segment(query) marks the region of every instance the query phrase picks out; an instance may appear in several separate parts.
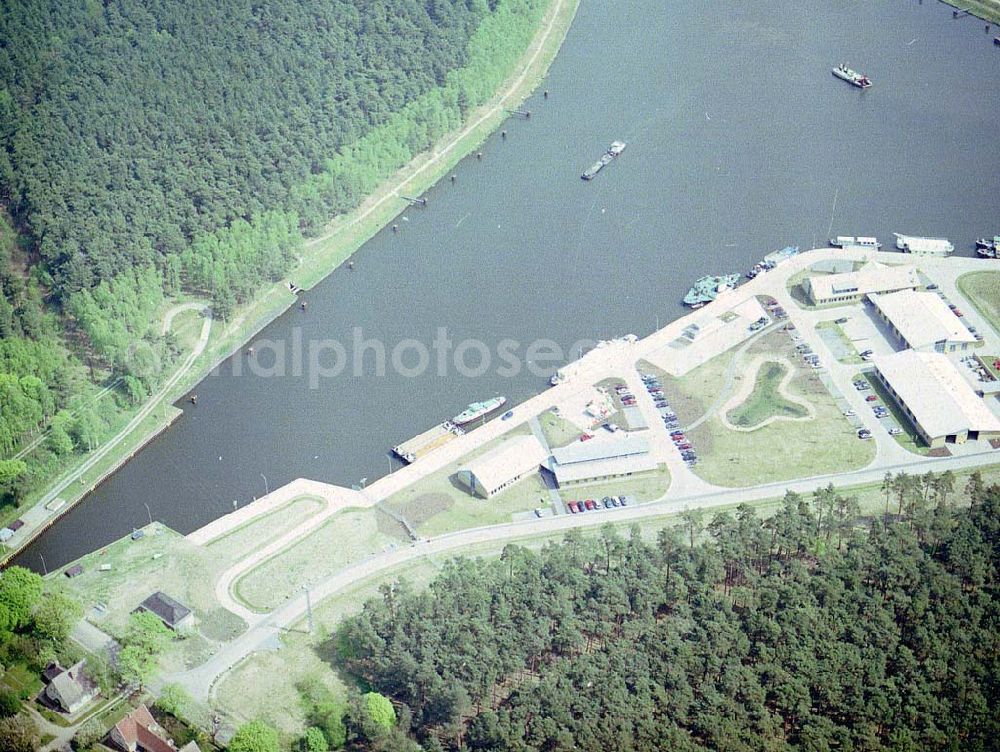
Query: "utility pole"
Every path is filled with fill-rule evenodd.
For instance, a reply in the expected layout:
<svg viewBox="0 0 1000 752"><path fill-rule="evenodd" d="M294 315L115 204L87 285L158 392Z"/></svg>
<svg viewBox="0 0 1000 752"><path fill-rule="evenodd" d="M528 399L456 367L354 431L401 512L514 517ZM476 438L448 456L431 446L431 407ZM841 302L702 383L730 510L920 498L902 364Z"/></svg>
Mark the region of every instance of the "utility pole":
<svg viewBox="0 0 1000 752"><path fill-rule="evenodd" d="M152 520L150 508L148 504L149 503L143 502L147 510L149 525L152 526L153 522Z"/></svg>
<svg viewBox="0 0 1000 752"><path fill-rule="evenodd" d="M45 562L43 554L39 554L43 568L43 571L46 576L47 574L47 568Z"/></svg>
<svg viewBox="0 0 1000 752"><path fill-rule="evenodd" d="M310 592L308 586L304 585L303 589L305 592L307 609L308 619L308 631L311 635L314 631L313 613L312 612Z"/></svg>

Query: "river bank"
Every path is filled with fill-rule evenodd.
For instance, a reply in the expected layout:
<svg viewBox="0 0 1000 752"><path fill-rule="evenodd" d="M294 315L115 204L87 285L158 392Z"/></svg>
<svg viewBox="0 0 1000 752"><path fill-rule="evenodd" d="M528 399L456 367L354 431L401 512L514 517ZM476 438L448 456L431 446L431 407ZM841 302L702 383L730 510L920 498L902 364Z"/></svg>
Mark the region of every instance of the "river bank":
<svg viewBox="0 0 1000 752"><path fill-rule="evenodd" d="M530 43L491 100L471 111L461 128L442 137L430 150L423 152L393 174L355 210L334 220L322 235L306 242L297 266L283 279L260 292L253 303L238 310L232 320L214 328L206 345L177 382L127 416L128 420L145 412L147 416L95 464L93 452L81 457L79 464L60 477L59 484L67 477L80 475L77 488L58 497L65 503L53 514L43 508L51 496L50 486L25 504L22 518L38 510L45 519L41 529L46 529L73 508L154 439L164 432L181 414L169 404L179 399L269 324L288 310L297 298L289 291L289 281L308 291L347 261L364 243L410 205L397 195L401 191L418 196L436 183L486 139L539 84L554 59L572 23L580 0L551 0ZM34 534L13 538L13 545L5 546L0 565L5 565L38 536Z"/></svg>
<svg viewBox="0 0 1000 752"><path fill-rule="evenodd" d="M1000 3L996 0L966 0L962 2L947 0L940 0L943 2L961 11L965 11L972 15L982 19L996 24L1000 24Z"/></svg>

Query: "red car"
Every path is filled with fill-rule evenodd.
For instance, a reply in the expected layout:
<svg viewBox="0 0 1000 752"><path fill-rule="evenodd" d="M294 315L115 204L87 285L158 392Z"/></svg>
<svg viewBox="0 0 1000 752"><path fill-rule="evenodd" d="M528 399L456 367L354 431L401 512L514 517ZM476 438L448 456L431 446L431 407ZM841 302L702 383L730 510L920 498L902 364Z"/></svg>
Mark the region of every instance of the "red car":
<svg viewBox="0 0 1000 752"><path fill-rule="evenodd" d="M581 442L589 440L593 438L593 436L589 434L585 433L584 433L579 436L579 439Z"/></svg>
<svg viewBox="0 0 1000 752"><path fill-rule="evenodd" d="M864 399L869 402L873 402L878 401L878 397L876 395L872 394L873 395L869 395Z"/></svg>
<svg viewBox="0 0 1000 752"><path fill-rule="evenodd" d="M692 449L692 445L688 443L682 443L677 445L677 448L681 450L688 450Z"/></svg>
<svg viewBox="0 0 1000 752"><path fill-rule="evenodd" d="M579 509L577 502L569 502L568 507L571 513L575 514L578 513Z"/></svg>
<svg viewBox="0 0 1000 752"><path fill-rule="evenodd" d="M962 317L965 315L959 309L955 309L954 312L954 314L958 317Z"/></svg>
<svg viewBox="0 0 1000 752"><path fill-rule="evenodd" d="M593 499L589 499L584 502L586 510L592 510L596 509L596 503Z"/></svg>

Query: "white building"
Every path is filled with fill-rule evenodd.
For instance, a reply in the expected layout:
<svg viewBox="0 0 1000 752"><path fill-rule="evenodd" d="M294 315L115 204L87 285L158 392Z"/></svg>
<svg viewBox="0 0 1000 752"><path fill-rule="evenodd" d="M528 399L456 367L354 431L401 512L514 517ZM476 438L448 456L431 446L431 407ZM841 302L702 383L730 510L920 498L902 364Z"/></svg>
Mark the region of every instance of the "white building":
<svg viewBox="0 0 1000 752"><path fill-rule="evenodd" d="M963 443L968 440L1000 438L1000 419L974 390L945 355L908 349L891 355L876 358L874 362L877 376L912 422L925 442L932 447L940 447L948 443Z"/></svg>
<svg viewBox="0 0 1000 752"><path fill-rule="evenodd" d="M656 470L657 464L650 451L650 444L645 438L620 431L614 434L596 437L588 441L580 441L553 450L549 467L560 487L630 476Z"/></svg>
<svg viewBox="0 0 1000 752"><path fill-rule="evenodd" d="M487 499L518 482L537 470L547 457L547 452L533 435L525 435L512 438L472 460L463 468L458 471L457 478L474 494Z"/></svg>
<svg viewBox="0 0 1000 752"><path fill-rule="evenodd" d="M807 277L802 284L812 304L823 305L835 303L847 304L856 302L870 294L882 294L905 290L913 290L921 285L916 268L911 265L892 266L874 261L868 261L856 271L827 275L815 275Z"/></svg>
<svg viewBox="0 0 1000 752"><path fill-rule="evenodd" d="M904 290L895 293L867 296L877 312L898 339L906 346L915 350L939 352L965 351L977 343L976 337L972 334L961 320L935 292Z"/></svg>

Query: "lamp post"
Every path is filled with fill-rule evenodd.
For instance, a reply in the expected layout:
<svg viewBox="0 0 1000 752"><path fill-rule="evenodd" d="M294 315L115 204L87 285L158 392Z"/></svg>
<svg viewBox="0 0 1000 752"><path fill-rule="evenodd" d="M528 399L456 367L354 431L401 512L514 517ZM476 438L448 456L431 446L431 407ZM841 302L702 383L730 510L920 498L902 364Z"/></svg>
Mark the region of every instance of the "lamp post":
<svg viewBox="0 0 1000 752"><path fill-rule="evenodd" d="M267 479L264 473L261 472L260 475L264 481L265 485L265 495L269 494L269 488Z"/></svg>
<svg viewBox="0 0 1000 752"><path fill-rule="evenodd" d="M143 502L147 510L149 525L152 526L153 522L152 520L150 508L148 504L149 503Z"/></svg>
<svg viewBox="0 0 1000 752"><path fill-rule="evenodd" d="M47 568L45 562L43 554L39 554L43 568L43 571L46 576L47 574Z"/></svg>

